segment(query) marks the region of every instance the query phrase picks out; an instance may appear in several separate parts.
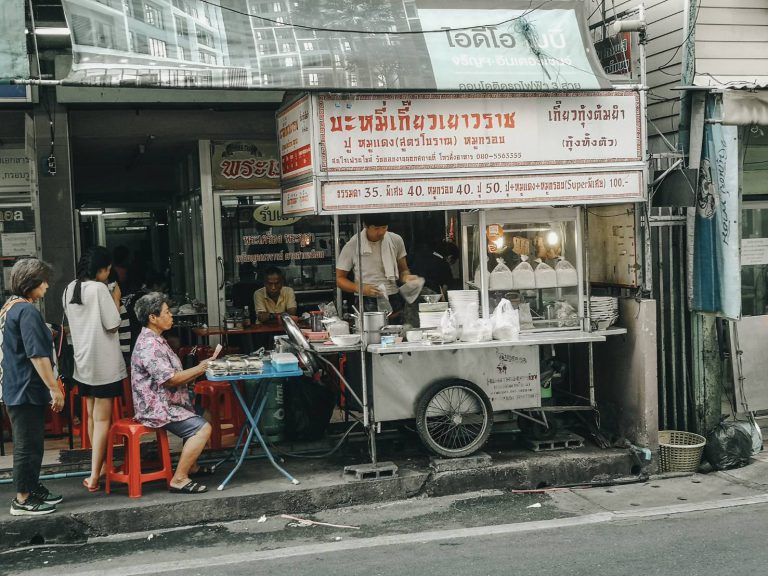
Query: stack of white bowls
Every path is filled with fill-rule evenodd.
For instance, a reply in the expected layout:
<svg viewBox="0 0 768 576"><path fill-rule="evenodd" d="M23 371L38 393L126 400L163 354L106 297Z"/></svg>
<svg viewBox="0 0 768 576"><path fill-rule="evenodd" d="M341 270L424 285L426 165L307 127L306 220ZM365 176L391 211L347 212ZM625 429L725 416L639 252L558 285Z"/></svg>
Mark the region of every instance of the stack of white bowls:
<svg viewBox="0 0 768 576"><path fill-rule="evenodd" d="M459 327L466 326L479 319L480 313L479 291L475 290L454 290L448 292L448 297L449 305Z"/></svg>

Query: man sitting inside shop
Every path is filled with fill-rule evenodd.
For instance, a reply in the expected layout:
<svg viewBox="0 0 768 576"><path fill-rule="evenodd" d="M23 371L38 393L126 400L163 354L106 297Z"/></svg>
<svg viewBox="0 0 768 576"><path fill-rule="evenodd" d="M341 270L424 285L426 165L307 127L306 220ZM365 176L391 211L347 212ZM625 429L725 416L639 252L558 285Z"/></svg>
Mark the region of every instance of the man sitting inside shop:
<svg viewBox="0 0 768 576"><path fill-rule="evenodd" d="M388 214L368 214L363 216L364 230L347 242L341 251L336 266L336 284L344 292L357 293L361 283L366 311L377 311L377 297L386 295L394 312L394 318L403 308L404 302L398 291L397 281L406 282L418 278L410 273L406 259L407 253L402 237L388 230L390 218ZM358 245L362 245L362 275L357 273L358 257ZM354 282L348 278L351 271L355 277ZM385 293L380 292L382 285Z"/></svg>
<svg viewBox="0 0 768 576"><path fill-rule="evenodd" d="M286 312L291 315L297 315L297 306L295 294L292 288L284 286L285 280L282 270L276 267L269 267L264 274L264 286L254 292L254 306L258 321L262 323L275 321L280 313Z"/></svg>

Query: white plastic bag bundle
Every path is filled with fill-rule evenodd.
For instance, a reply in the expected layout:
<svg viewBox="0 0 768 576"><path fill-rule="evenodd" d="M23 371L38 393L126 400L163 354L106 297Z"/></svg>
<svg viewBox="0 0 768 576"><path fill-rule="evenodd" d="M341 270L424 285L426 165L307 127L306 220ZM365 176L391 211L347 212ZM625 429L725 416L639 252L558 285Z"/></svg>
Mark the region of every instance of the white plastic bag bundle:
<svg viewBox="0 0 768 576"><path fill-rule="evenodd" d="M441 319L440 328L442 339L446 342L452 342L456 340L458 335L458 331L453 313L449 310L446 310Z"/></svg>
<svg viewBox="0 0 768 576"><path fill-rule="evenodd" d="M482 342L492 340L492 328L490 320L479 318L464 326L461 332L461 341L466 342Z"/></svg>
<svg viewBox="0 0 768 576"><path fill-rule="evenodd" d="M491 316L492 336L493 340L511 340L516 339L519 334L520 328L520 321L518 312L507 299L502 299L497 306Z"/></svg>
<svg viewBox="0 0 768 576"><path fill-rule="evenodd" d="M498 290L500 291L513 290L515 285L512 271L507 267L502 258L498 258L496 266L490 274L489 285L489 290Z"/></svg>
<svg viewBox="0 0 768 576"><path fill-rule="evenodd" d="M522 262L516 266L512 273L513 277L514 287L519 290L524 289L535 289L536 285L534 271L530 263L527 262L529 256L521 256Z"/></svg>
<svg viewBox="0 0 768 576"><path fill-rule="evenodd" d="M552 288L558 286L556 271L550 266L540 259L536 259L535 261L537 265L534 272L536 287L539 288Z"/></svg>
<svg viewBox="0 0 768 576"><path fill-rule="evenodd" d="M578 277L577 272L573 265L562 257L559 257L558 262L555 266L555 270L557 279L557 287L576 286L578 283Z"/></svg>

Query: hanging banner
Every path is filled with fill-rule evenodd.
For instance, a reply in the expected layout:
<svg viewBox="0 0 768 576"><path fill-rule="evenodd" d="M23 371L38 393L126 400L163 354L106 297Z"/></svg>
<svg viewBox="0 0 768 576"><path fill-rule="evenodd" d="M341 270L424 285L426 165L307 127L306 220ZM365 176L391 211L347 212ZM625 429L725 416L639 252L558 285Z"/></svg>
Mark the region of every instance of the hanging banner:
<svg viewBox="0 0 768 576"><path fill-rule="evenodd" d="M357 174L391 172L457 172L466 170L511 168L520 169L568 165L608 165L642 161L642 130L639 93L630 91L555 94L537 93L433 94L361 94L349 99L331 95L319 95L318 102L320 145L320 170L329 174Z"/></svg>
<svg viewBox="0 0 768 576"><path fill-rule="evenodd" d="M0 80L28 78L30 72L26 44L25 15L25 0L1 0L0 5ZM27 92L24 87L14 87L14 90L6 90L2 97L7 98L24 99Z"/></svg>
<svg viewBox="0 0 768 576"><path fill-rule="evenodd" d="M211 148L212 153L211 164L213 190L236 190L275 189L280 187L280 169L277 157L276 143L271 141L213 141Z"/></svg>
<svg viewBox="0 0 768 576"><path fill-rule="evenodd" d="M741 315L740 222L738 177L738 128L709 122L705 126L705 141L699 173L694 242L693 310L714 313L729 319L739 319ZM710 98L707 104L707 118L721 117L721 106Z"/></svg>
<svg viewBox="0 0 768 576"><path fill-rule="evenodd" d="M108 0L61 0L72 36L72 68L66 84L130 87L219 88L279 90L560 90L609 89L611 85L596 58L587 27L586 3L575 0L565 0L533 6L529 0L492 1L436 0L296 0L277 2L242 0L178 0L159 2Z"/></svg>

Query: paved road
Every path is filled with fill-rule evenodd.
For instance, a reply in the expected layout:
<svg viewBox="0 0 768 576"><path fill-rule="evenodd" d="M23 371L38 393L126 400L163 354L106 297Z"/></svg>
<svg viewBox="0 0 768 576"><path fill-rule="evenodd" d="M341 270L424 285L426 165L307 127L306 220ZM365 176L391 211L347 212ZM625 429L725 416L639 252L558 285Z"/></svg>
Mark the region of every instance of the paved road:
<svg viewBox="0 0 768 576"><path fill-rule="evenodd" d="M656 484L602 492L534 494L479 493L334 510L312 516L317 521L358 526L360 530L322 526L299 526L287 519L275 518L151 534L138 534L129 539L106 538L78 547L35 549L0 555L0 573L36 575L114 574L129 575L164 574L175 576L198 574L237 575L282 574L294 576L349 575L478 575L593 576L654 575L765 574L768 554L762 534L768 509L768 495L756 491L737 496L720 491L717 499L690 502L678 495L693 486L687 478L672 489ZM637 505L643 493L663 494L675 503ZM606 506L619 496L625 507Z"/></svg>

